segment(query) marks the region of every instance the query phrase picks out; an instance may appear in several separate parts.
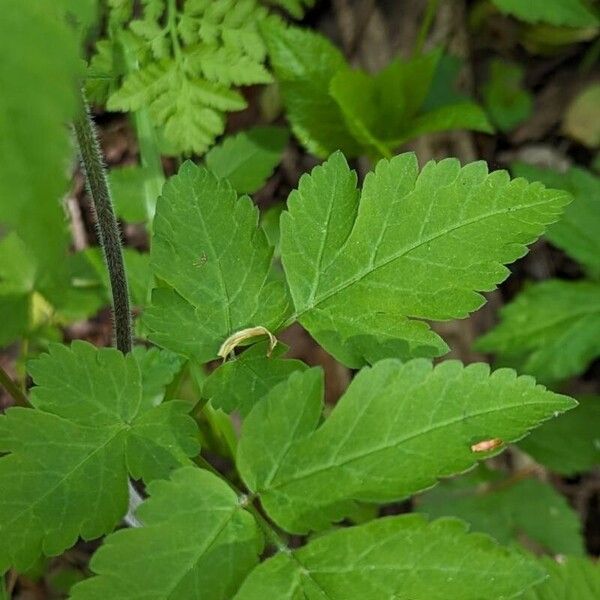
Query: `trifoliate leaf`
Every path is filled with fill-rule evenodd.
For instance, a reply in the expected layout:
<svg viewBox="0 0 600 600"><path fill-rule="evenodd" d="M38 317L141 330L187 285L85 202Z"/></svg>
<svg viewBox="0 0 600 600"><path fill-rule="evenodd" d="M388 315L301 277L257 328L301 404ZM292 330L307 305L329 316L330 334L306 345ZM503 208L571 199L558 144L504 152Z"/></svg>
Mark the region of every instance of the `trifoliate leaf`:
<svg viewBox="0 0 600 600"><path fill-rule="evenodd" d="M150 496L138 509L137 515L143 524L141 528L127 529L111 534L93 557L90 566L97 575L75 586L70 597L74 600L150 598L201 598L207 600L227 600L231 598L246 575L257 563L262 547L262 536L253 517L244 510L240 500L228 486L214 475L196 468L188 467L174 472L169 481L155 481L147 488Z"/></svg>
<svg viewBox="0 0 600 600"><path fill-rule="evenodd" d="M600 277L600 240L598 234L600 230L600 178L589 171L574 166L563 174L553 170L539 168L523 163L516 163L511 166L511 171L517 176L524 177L531 181L539 181L549 187L566 190L573 195L574 200L566 209L560 220L549 227L546 236L552 243L560 248L577 261L583 264L592 275Z"/></svg>
<svg viewBox="0 0 600 600"><path fill-rule="evenodd" d="M418 500L418 511L426 514L431 518L453 516L467 521L473 530L489 534L502 544L521 541L522 535L554 554L584 555L584 548L579 515L569 506L565 498L550 485L536 479L512 479L488 470L481 469L472 474L444 482Z"/></svg>
<svg viewBox="0 0 600 600"><path fill-rule="evenodd" d="M272 253L263 231L258 226L258 211L248 197L239 198L227 180L220 180L207 170L188 161L166 184L157 206L151 257L154 274L168 286L155 289L152 296L152 305L146 312L145 321L151 330L150 338L158 344L201 362L216 358L220 346L231 335L247 327L263 326L270 330L281 321L288 304L283 281L270 278Z"/></svg>
<svg viewBox="0 0 600 600"><path fill-rule="evenodd" d="M324 158L333 150L340 149L348 155L356 156L361 153L360 145L348 130L341 109L329 93L330 82L336 73L346 67L343 55L327 38L309 30L291 27L287 28L275 23L269 22L261 27L269 53L271 64L279 84L286 110L286 114L295 135L308 150L317 156Z"/></svg>
<svg viewBox="0 0 600 600"><path fill-rule="evenodd" d="M600 595L600 565L592 560L572 557L562 557L558 563L547 557L539 560L540 564L548 573L549 577L544 581L527 592L522 596L522 600L596 600Z"/></svg>
<svg viewBox="0 0 600 600"><path fill-rule="evenodd" d="M132 353L138 364L141 374L142 392L143 400L154 406L162 402L165 389L172 381L181 368L183 363L182 358L164 349L152 348L146 348L142 346L138 346L133 349Z"/></svg>
<svg viewBox="0 0 600 600"><path fill-rule="evenodd" d="M249 488L259 494L264 508L279 525L292 532L321 529L346 515L352 501L384 503L399 500L434 484L438 478L465 470L491 453L474 451L472 447L483 440L500 440L490 451L496 454L503 444L519 439L543 421L575 405L571 399L549 392L528 377L517 378L513 370L502 369L490 374L487 364L475 364L465 367L455 361L444 362L434 369L427 360L417 359L406 363L395 360L382 361L358 373L324 424L317 428L321 416L323 388L322 374L315 369L293 374L253 408L244 423L237 459L239 471Z"/></svg>
<svg viewBox="0 0 600 600"><path fill-rule="evenodd" d="M49 353L30 363L30 372L37 386L32 389L30 400L35 409L12 408L0 420L0 452L8 453L0 459L0 532L3 542L0 548L0 573L12 565L19 569L26 568L42 553L55 556L74 544L78 536L91 540L112 530L126 511L128 474L146 480L165 475L175 467L189 462L188 457L198 452L196 424L185 413L190 409L184 402L171 402L157 406L152 395L144 394L138 362L133 355L125 357L115 349L98 349L84 342L74 342L71 347L53 345Z"/></svg>
<svg viewBox="0 0 600 600"><path fill-rule="evenodd" d="M512 598L544 578L544 572L534 559L498 546L487 536L467 533L465 525L458 520L444 519L429 524L418 514L379 519L365 525L343 529L314 540L302 548L270 558L254 570L243 584L234 600L262 600L267 597L282 600L354 600L390 598L408 600L478 600L482 598Z"/></svg>
<svg viewBox="0 0 600 600"><path fill-rule="evenodd" d="M526 438L519 442L519 446L537 461L552 470L564 475L575 475L592 469L600 463L600 397L577 397L579 405L568 413L543 425Z"/></svg>
<svg viewBox="0 0 600 600"><path fill-rule="evenodd" d="M36 260L36 279L46 281L59 279L60 286L65 284L64 266L69 238L67 225L60 201L68 186L67 174L72 151L67 124L77 113L79 65L77 35L51 3L41 4L34 0L10 0L4 3L0 23L0 50L4 58L0 67L0 87L3 91L0 98L0 154L3 158L0 164L0 223L16 231Z"/></svg>
<svg viewBox="0 0 600 600"><path fill-rule="evenodd" d="M583 281L548 280L528 287L500 311L501 323L477 341L475 347L481 351L495 353L508 359L519 359L520 370L533 375L544 381L558 381L583 372L591 361L600 355L600 284Z"/></svg>
<svg viewBox="0 0 600 600"><path fill-rule="evenodd" d="M569 196L520 179L511 181L505 171L489 173L484 162L473 163L461 168L455 158L427 164L420 173L414 154L405 154L379 162L374 173L367 174L361 195L356 188L356 176L338 152L325 163L301 178L298 190L291 192L287 210L281 217L281 254L298 320L328 351L351 366L392 355L404 358L441 355L447 347L422 319L444 320L465 317L485 302L478 292L491 290L509 274L505 265L521 257L547 224L557 219Z"/></svg>
<svg viewBox="0 0 600 600"><path fill-rule="evenodd" d="M577 141L591 148L596 148L600 147L600 83L594 83L583 90L571 103L564 114L562 128L565 134Z"/></svg>
<svg viewBox="0 0 600 600"><path fill-rule="evenodd" d="M272 354L268 356L269 347L267 342L262 342L254 345L240 355L219 367L206 379L202 391L202 395L211 401L212 405L227 412L238 410L244 417L255 404L268 394L271 389L288 378L291 373L307 369L303 362L298 360L280 358L287 350L284 345L278 344Z"/></svg>
<svg viewBox="0 0 600 600"><path fill-rule="evenodd" d="M266 182L279 162L288 139L288 133L286 129L281 127L257 127L226 138L222 143L212 148L206 155L206 167L220 178L227 178L238 193L253 193L260 189Z"/></svg>
<svg viewBox="0 0 600 600"><path fill-rule="evenodd" d="M520 0L492 0L499 10L529 23L547 23L558 26L577 27L592 27L598 25L598 19L583 0L528 0L524 2Z"/></svg>
<svg viewBox="0 0 600 600"><path fill-rule="evenodd" d="M502 131L508 132L530 117L533 107L533 99L530 93L521 86L524 74L524 68L514 63L500 59L493 59L490 65L489 79L482 89L485 106L494 124Z"/></svg>

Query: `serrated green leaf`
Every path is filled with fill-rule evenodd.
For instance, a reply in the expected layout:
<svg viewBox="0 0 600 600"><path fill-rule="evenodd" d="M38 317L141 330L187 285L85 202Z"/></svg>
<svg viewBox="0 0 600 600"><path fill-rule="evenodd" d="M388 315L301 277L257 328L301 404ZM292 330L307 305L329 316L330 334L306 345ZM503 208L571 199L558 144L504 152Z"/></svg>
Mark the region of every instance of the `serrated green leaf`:
<svg viewBox="0 0 600 600"><path fill-rule="evenodd" d="M301 178L298 190L292 192L281 220L281 255L298 320L333 355L354 367L359 357L365 362L401 351L400 339L406 345L399 357L442 355L447 346L421 320L463 318L484 304L480 291L490 291L509 274L505 265L521 257L547 224L556 220L569 195L518 179L510 181L505 171L489 173L484 162L473 163L461 168L456 159L428 163L420 173L413 153L378 162L375 172L367 175L361 195L356 188L356 176L338 152L325 163Z"/></svg>
<svg viewBox="0 0 600 600"><path fill-rule="evenodd" d="M562 558L558 563L547 557L539 560L540 564L548 573L549 577L543 582L527 592L522 596L522 600L596 600L600 595L600 565L592 560L570 557Z"/></svg>
<svg viewBox="0 0 600 600"><path fill-rule="evenodd" d="M552 243L562 249L574 259L583 264L592 276L600 276L600 211L600 178L589 171L576 167L572 167L563 174L553 170L539 168L523 163L516 163L511 166L511 171L517 176L524 177L531 181L539 181L547 186L568 191L573 195L574 200L565 210L564 214L560 220L549 227L546 236Z"/></svg>
<svg viewBox="0 0 600 600"><path fill-rule="evenodd" d="M157 206L151 257L154 274L168 286L155 289L152 296L152 305L145 314L145 322L151 330L150 338L158 344L201 362L216 358L220 346L229 336L246 327L263 326L270 330L281 321L288 304L283 281L270 278L272 253L263 231L258 226L258 211L248 197L239 198L227 180L220 180L207 170L188 161L166 184Z"/></svg>
<svg viewBox="0 0 600 600"><path fill-rule="evenodd" d="M544 381L559 381L583 372L589 363L600 354L600 285L592 282L548 280L543 282L530 285L509 304L500 310L501 320L497 326L478 340L474 346L481 351L492 352L509 359L518 359L521 371L531 374Z"/></svg>
<svg viewBox="0 0 600 600"><path fill-rule="evenodd" d="M228 179L237 193L253 193L262 188L279 163L284 149L288 141L288 133L286 129L281 127L255 127L224 139L222 143L212 148L206 155L206 167L218 177Z"/></svg>
<svg viewBox="0 0 600 600"><path fill-rule="evenodd" d="M482 89L484 102L492 121L500 130L505 132L509 131L527 119L531 115L533 107L533 99L530 93L522 87L522 81L524 74L524 68L514 63L500 59L493 59L490 64L489 79Z"/></svg>
<svg viewBox="0 0 600 600"><path fill-rule="evenodd" d="M70 597L74 600L103 600L110 598L117 600L129 600L134 597L151 599L176 598L201 598L207 600L229 600L246 575L257 563L262 547L262 536L252 516L244 510L240 501L227 484L208 472L190 467L177 470L168 481L155 481L149 487L150 498L141 505L137 513L144 527L119 531L110 535L93 557L90 566L97 575L75 586Z"/></svg>
<svg viewBox="0 0 600 600"><path fill-rule="evenodd" d="M465 525L457 520L445 519L429 524L417 514L380 519L361 526L344 529L316 539L300 549L268 559L253 571L243 584L234 600L262 600L267 597L283 600L353 600L390 598L408 600L479 600L483 598L513 598L544 578L544 571L533 559L498 546L487 536L467 533Z"/></svg>
<svg viewBox="0 0 600 600"><path fill-rule="evenodd" d="M147 348L138 346L133 349L132 353L138 364L141 373L142 393L145 402L155 406L162 402L165 389L172 381L181 368L183 361L180 357L166 350L155 348Z"/></svg>
<svg viewBox="0 0 600 600"><path fill-rule="evenodd" d="M559 26L576 27L590 27L597 26L599 22L597 17L582 0L528 0L524 2L520 0L492 0L499 10L529 23L548 23Z"/></svg>
<svg viewBox="0 0 600 600"><path fill-rule="evenodd" d="M360 154L360 146L347 129L341 109L329 93L330 82L336 73L345 66L343 55L327 38L309 30L291 27L286 28L279 24L270 22L264 24L261 28L269 53L271 64L277 78L286 109L286 114L295 135L308 150L317 156L324 158L333 150L340 149L347 154L353 156Z"/></svg>
<svg viewBox="0 0 600 600"><path fill-rule="evenodd" d="M134 356L125 357L114 349L98 349L84 342L75 342L70 346L52 345L49 353L30 363L30 372L37 385L32 389L30 399L34 409L12 408L0 420L0 452L8 453L0 459L0 532L3 542L0 548L0 573L12 565L19 569L26 568L42 553L54 556L74 544L78 536L90 540L112 530L126 511L128 474L148 480L166 474L175 467L189 462L188 457L198 452L196 424L187 416L188 405L182 402L172 402L155 407L153 395L144 394L138 363Z"/></svg>
<svg viewBox="0 0 600 600"><path fill-rule="evenodd" d="M520 542L523 535L552 553L579 555L585 554L579 515L569 506L565 498L550 485L536 479L513 479L482 469L471 474L444 482L418 499L417 510L434 519L444 516L458 517L469 523L473 530L489 534L502 544Z"/></svg>
<svg viewBox="0 0 600 600"><path fill-rule="evenodd" d="M592 469L600 463L600 397L577 397L579 405L573 410L557 419L545 424L519 443L520 447L537 461L550 469L564 475L575 475Z"/></svg>
<svg viewBox="0 0 600 600"><path fill-rule="evenodd" d="M288 378L291 373L304 370L308 367L301 361L297 360L280 358L288 349L281 344L277 345L271 356L268 356L269 347L268 342L262 342L254 345L234 359L227 362L213 371L203 384L202 395L209 400L215 408L230 412L237 410L243 416L247 415L254 405L269 393L272 388Z"/></svg>
<svg viewBox="0 0 600 600"><path fill-rule="evenodd" d="M358 373L327 420L317 429L322 407L323 384L321 372L315 369L293 374L254 407L244 423L237 458L238 469L249 489L259 494L264 508L279 525L292 532L324 529L330 522L346 516L352 501L393 502L431 486L441 477L465 470L490 454L474 452L470 446L484 440L499 439L506 443L519 439L544 420L575 405L571 399L549 392L528 377L517 378L513 370L502 369L490 374L488 365L480 363L464 367L457 361L447 361L434 368L427 360L418 359L405 363L389 359Z"/></svg>
<svg viewBox="0 0 600 600"><path fill-rule="evenodd" d="M154 176L152 169L138 166L127 166L111 169L109 173L109 180L115 212L119 218L131 223L145 222L149 220L155 207L148 205L148 197L144 188Z"/></svg>

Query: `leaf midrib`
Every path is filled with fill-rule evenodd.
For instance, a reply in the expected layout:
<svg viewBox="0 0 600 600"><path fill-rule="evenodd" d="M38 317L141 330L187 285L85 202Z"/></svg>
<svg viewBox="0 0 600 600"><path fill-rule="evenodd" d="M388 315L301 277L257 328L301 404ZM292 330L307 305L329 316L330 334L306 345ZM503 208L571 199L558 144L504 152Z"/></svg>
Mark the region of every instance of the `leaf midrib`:
<svg viewBox="0 0 600 600"><path fill-rule="evenodd" d="M397 252L390 255L376 263L367 269L364 269L346 281L339 284L329 291L325 293L310 304L305 306L296 312L292 318L292 322L329 299L355 284L374 272L403 257L426 244L462 228L499 215L507 214L548 204L553 204L555 197L536 203L521 205L494 211L479 215L436 233L414 243L407 248L403 248ZM290 318L286 323L290 323Z"/></svg>
<svg viewBox="0 0 600 600"><path fill-rule="evenodd" d="M502 412L508 410L512 410L516 407L543 405L548 405L547 401L537 400L531 402L508 406L498 407L486 410L471 413L467 416L462 415L446 420L426 429L421 429L413 433L406 437L363 451L343 460L342 462L326 465L321 465L308 471L300 473L286 480L277 483L269 488L255 490L259 494L272 491L332 469L340 468L374 454L388 450L418 437L446 427L451 426L459 422L498 412Z"/></svg>

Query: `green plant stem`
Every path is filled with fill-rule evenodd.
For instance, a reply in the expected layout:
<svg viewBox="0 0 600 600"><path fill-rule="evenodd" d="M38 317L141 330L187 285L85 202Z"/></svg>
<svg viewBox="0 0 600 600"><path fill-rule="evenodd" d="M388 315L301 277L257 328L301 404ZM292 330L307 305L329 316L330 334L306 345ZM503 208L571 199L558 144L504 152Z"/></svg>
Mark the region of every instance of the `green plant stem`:
<svg viewBox="0 0 600 600"><path fill-rule="evenodd" d="M88 190L93 202L97 219L98 231L110 279L116 347L122 352L127 354L132 348L132 338L131 315L128 287L122 252L120 232L114 211L101 152L93 122L83 90L81 94L83 108L80 115L74 122L74 126L82 163L86 176Z"/></svg>
<svg viewBox="0 0 600 600"><path fill-rule="evenodd" d="M417 56L421 54L435 16L439 2L439 0L428 0L422 22L417 37L413 53L413 56Z"/></svg>
<svg viewBox="0 0 600 600"><path fill-rule="evenodd" d="M27 398L21 389L13 381L3 368L0 365L0 383L7 391L14 400L16 405L24 407L30 406Z"/></svg>
<svg viewBox="0 0 600 600"><path fill-rule="evenodd" d="M198 465L214 474L222 480L237 494L239 498L245 498L244 507L255 517L265 536L279 552L289 552L289 548L286 542L281 536L253 504L254 496L245 494L219 472L203 457L200 455L194 460Z"/></svg>

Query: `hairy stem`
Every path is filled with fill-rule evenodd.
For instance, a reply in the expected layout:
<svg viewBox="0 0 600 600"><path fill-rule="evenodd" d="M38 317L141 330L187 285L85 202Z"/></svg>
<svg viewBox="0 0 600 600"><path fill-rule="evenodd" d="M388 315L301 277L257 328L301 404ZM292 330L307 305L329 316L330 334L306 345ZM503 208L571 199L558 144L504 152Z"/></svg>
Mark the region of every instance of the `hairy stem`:
<svg viewBox="0 0 600 600"><path fill-rule="evenodd" d="M110 279L116 346L123 354L132 350L132 338L131 315L128 287L124 264L119 227L115 216L103 161L94 125L85 96L82 90L82 99L83 109L80 116L73 122L79 148L81 160L86 176L88 191L92 199L96 215L99 235Z"/></svg>
<svg viewBox="0 0 600 600"><path fill-rule="evenodd" d="M28 399L18 386L10 377L0 365L0 383L7 391L14 400L16 405L24 407L30 406L29 405Z"/></svg>
<svg viewBox="0 0 600 600"><path fill-rule="evenodd" d="M82 105L82 113L74 122L74 128L79 148L81 160L86 176L87 187L96 213L99 235L110 279L113 313L113 322L117 349L124 353L132 351L132 328L128 286L124 264L120 233L113 207L103 160L94 125L83 89L81 93ZM134 514L142 499L130 482L129 485L129 506L125 521L131 526L140 526L141 524Z"/></svg>

